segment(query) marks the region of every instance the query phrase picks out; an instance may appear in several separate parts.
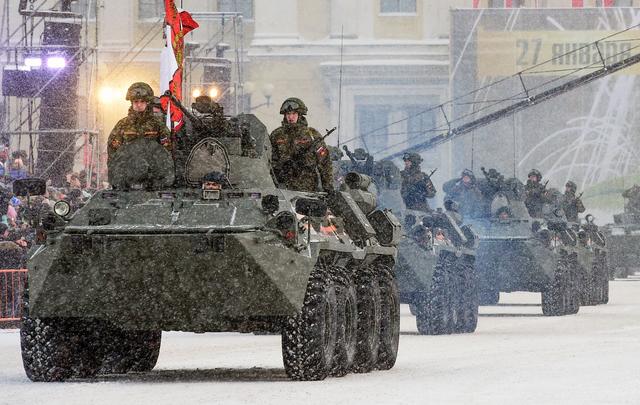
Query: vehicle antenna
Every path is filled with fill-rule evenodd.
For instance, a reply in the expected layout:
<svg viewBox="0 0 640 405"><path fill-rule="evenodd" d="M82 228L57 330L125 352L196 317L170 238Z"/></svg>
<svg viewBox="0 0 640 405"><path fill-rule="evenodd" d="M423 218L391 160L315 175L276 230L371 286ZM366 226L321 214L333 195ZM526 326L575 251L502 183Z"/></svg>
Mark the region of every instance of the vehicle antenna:
<svg viewBox="0 0 640 405"><path fill-rule="evenodd" d="M337 146L340 147L341 120L341 113L342 91L343 65L344 38L344 25L342 25L341 30L340 58L339 81L339 92L338 115L338 121L337 142Z"/></svg>

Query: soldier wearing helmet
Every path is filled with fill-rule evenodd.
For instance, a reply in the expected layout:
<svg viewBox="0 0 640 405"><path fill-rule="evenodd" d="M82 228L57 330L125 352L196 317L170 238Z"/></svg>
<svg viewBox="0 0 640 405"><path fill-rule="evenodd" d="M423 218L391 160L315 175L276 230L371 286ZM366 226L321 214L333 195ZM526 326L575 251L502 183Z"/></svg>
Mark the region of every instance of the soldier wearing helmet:
<svg viewBox="0 0 640 405"><path fill-rule="evenodd" d="M540 171L536 169L532 169L528 174L528 178L525 187L525 204L531 217L536 218L542 217L542 211L543 205L552 202L546 188L546 184L542 184L542 175Z"/></svg>
<svg viewBox="0 0 640 405"><path fill-rule="evenodd" d="M273 131L270 136L270 140L272 147L272 165L274 177L280 187L292 190L303 191L333 191L333 169L328 148L323 140L319 145L313 145L321 136L317 130L308 126L305 116L308 110L304 103L299 98L287 98L282 105L279 113L283 115L282 126Z"/></svg>
<svg viewBox="0 0 640 405"><path fill-rule="evenodd" d="M482 193L477 183L474 173L468 169L464 169L459 178L455 178L444 183L443 190L446 194L446 198L456 202L459 207L459 212L464 216L469 216L474 217L481 213L481 209L483 204L483 198Z"/></svg>
<svg viewBox="0 0 640 405"><path fill-rule="evenodd" d="M403 157L405 165L405 170L401 171L401 176L402 180L401 187L401 195L407 209L411 209L426 212L432 212L426 199L435 197L436 191L434 186L429 176L422 172L420 166L422 159L418 153L406 153Z"/></svg>
<svg viewBox="0 0 640 405"><path fill-rule="evenodd" d="M577 188L576 183L572 181L568 181L565 185L565 192L563 196L561 201L561 205L566 217L569 222L578 222L578 214L584 212L585 208L580 196L576 196Z"/></svg>
<svg viewBox="0 0 640 405"><path fill-rule="evenodd" d="M131 85L128 90L125 98L132 103L127 116L119 121L110 133L108 140L108 158L110 159L119 148L131 142L136 139L143 138L155 139L164 146L166 150L171 151L172 147L171 134L164 123L154 115L151 106L154 100L154 92L148 84L142 82L138 82Z"/></svg>

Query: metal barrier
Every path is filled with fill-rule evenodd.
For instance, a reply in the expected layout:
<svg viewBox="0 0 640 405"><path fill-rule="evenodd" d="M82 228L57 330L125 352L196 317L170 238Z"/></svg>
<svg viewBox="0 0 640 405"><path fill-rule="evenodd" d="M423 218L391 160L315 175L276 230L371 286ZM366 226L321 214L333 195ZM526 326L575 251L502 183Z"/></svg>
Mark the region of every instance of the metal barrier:
<svg viewBox="0 0 640 405"><path fill-rule="evenodd" d="M0 269L0 327L7 323L14 323L20 320L21 314L21 303L24 286L26 285L27 269Z"/></svg>

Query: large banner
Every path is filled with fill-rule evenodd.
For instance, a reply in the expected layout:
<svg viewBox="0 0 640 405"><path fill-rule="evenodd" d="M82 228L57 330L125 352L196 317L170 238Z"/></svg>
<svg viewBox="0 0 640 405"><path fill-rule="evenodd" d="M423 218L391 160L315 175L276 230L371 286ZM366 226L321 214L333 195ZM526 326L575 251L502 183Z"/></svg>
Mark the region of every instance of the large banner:
<svg viewBox="0 0 640 405"><path fill-rule="evenodd" d="M639 108L638 64L502 119L454 141L451 154L454 172L471 167L478 175L481 167L494 167L509 175L516 175L523 180L531 168L538 168L554 187L561 187L569 178L577 183L580 190L596 190L614 179L637 172L639 162ZM633 29L617 35L611 40L605 38L640 23L640 8L595 8L591 9L482 9L451 10L451 77L453 98L464 98L471 90L480 88L529 68L526 85L528 89L555 79L561 83L600 68L602 58L609 58L609 63L625 59L640 52L639 41L640 31ZM503 100L522 90L522 83L517 80L505 80L503 84L489 87L472 102L454 104L452 114L454 118L476 113L485 103ZM536 65L551 60L538 71ZM597 46L588 46L591 42L601 40Z"/></svg>

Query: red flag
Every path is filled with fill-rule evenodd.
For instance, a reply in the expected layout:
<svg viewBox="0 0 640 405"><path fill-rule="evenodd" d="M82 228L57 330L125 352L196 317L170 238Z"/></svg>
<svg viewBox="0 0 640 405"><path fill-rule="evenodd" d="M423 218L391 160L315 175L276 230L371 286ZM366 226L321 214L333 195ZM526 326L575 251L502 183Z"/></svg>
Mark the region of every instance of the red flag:
<svg viewBox="0 0 640 405"><path fill-rule="evenodd" d="M575 8L582 8L584 6L583 1L584 0L572 0L572 7Z"/></svg>
<svg viewBox="0 0 640 405"><path fill-rule="evenodd" d="M161 90L163 93L168 89L178 100L182 101L182 77L184 58L184 39L185 35L199 26L193 19L189 13L185 11L178 11L176 6L174 0L165 0L165 29L166 45L162 55ZM161 101L164 110L169 109L168 118L170 128L173 127L174 132L178 131L183 125L183 120L182 113L174 104L173 106L168 97L162 97Z"/></svg>

